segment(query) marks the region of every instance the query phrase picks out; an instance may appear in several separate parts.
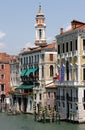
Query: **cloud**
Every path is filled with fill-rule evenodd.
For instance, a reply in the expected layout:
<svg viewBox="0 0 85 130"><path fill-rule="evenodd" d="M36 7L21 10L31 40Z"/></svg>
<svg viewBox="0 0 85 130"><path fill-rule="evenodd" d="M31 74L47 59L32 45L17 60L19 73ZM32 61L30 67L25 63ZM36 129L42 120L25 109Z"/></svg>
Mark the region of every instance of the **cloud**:
<svg viewBox="0 0 85 130"><path fill-rule="evenodd" d="M0 49L2 49L6 48L6 46L4 42L6 34L7 33L5 33L1 31L0 32Z"/></svg>
<svg viewBox="0 0 85 130"><path fill-rule="evenodd" d="M5 33L0 31L0 40L1 40L7 35Z"/></svg>
<svg viewBox="0 0 85 130"><path fill-rule="evenodd" d="M0 42L0 49L2 49L6 47L6 45L2 42Z"/></svg>

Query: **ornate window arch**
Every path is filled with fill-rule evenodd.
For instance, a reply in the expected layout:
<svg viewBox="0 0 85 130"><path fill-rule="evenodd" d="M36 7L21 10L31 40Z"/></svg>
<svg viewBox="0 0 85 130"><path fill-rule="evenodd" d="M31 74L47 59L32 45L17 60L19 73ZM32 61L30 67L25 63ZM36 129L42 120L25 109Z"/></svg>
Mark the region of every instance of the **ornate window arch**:
<svg viewBox="0 0 85 130"><path fill-rule="evenodd" d="M54 74L53 69L53 65L50 65L50 76L53 76Z"/></svg>

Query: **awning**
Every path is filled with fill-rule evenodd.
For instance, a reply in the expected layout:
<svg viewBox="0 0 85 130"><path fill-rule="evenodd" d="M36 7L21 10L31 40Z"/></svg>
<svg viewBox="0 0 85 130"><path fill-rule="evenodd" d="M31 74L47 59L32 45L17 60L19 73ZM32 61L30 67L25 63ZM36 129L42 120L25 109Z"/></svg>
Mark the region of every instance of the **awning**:
<svg viewBox="0 0 85 130"><path fill-rule="evenodd" d="M15 88L18 89L31 89L35 86L33 85L25 85L23 84Z"/></svg>
<svg viewBox="0 0 85 130"><path fill-rule="evenodd" d="M28 69L23 69L21 72L20 76L24 76L26 74L27 70Z"/></svg>
<svg viewBox="0 0 85 130"><path fill-rule="evenodd" d="M30 73L32 72L32 73L36 71L38 69L36 68L31 68L29 69L28 69L25 75L28 76L29 76Z"/></svg>

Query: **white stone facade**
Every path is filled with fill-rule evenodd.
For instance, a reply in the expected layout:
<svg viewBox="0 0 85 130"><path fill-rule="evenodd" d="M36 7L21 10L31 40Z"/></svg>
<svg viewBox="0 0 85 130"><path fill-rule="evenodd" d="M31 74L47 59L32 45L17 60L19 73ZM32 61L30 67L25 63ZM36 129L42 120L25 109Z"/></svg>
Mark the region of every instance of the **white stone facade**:
<svg viewBox="0 0 85 130"><path fill-rule="evenodd" d="M85 44L84 42L85 36L84 23L77 21L73 20L72 22L72 26L71 30L70 30L66 32L62 32L62 34L56 36L58 47L57 63L58 67L58 73L60 69L59 67L61 67L58 65L64 64L65 68L64 69L64 80L60 85L60 82L56 80L55 79L55 83L57 87L57 102L58 112L62 118L69 120L80 122L85 122L85 108L84 104L85 98L85 83L84 85L85 79L85 58L83 54L84 54L84 48ZM82 29L80 26L82 23ZM75 24L75 29L74 27Z"/></svg>

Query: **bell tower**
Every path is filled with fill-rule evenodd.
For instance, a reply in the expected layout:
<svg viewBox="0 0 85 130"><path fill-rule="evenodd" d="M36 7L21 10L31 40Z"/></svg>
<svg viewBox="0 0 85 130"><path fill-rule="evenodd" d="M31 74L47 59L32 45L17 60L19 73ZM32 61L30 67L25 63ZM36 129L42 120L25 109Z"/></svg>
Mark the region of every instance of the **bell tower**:
<svg viewBox="0 0 85 130"><path fill-rule="evenodd" d="M41 8L41 5L39 5L39 9L37 14L36 17L36 21L35 28L36 32L35 45L38 46L45 46L47 44L46 41L46 31L45 33L46 26L44 22L45 20L45 18Z"/></svg>

